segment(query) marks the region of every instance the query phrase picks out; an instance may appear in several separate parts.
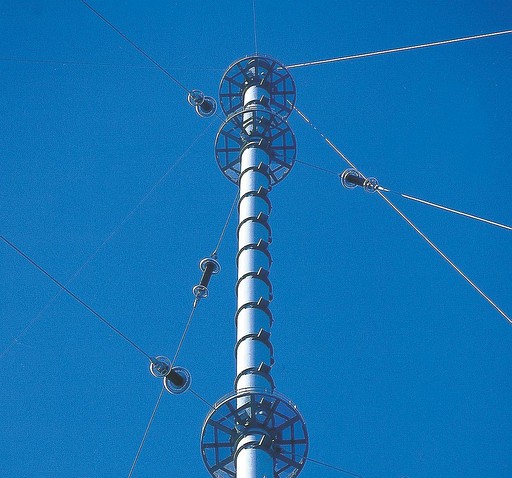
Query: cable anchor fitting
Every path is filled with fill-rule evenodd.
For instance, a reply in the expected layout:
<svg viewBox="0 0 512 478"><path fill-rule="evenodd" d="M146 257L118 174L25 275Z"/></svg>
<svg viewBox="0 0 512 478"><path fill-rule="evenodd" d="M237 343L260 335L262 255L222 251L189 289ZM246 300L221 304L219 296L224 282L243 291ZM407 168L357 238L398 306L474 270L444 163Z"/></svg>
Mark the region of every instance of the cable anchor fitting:
<svg viewBox="0 0 512 478"><path fill-rule="evenodd" d="M203 298L207 298L209 293L208 288L209 283L212 275L219 273L221 269L219 262L213 257L208 257L202 259L199 266L203 273L199 284L193 287L192 291L197 301Z"/></svg>
<svg viewBox="0 0 512 478"><path fill-rule="evenodd" d="M217 104L214 98L210 96L205 96L203 92L199 90L191 90L188 95L188 101L190 105L195 107L197 114L202 117L209 117L215 114L217 108Z"/></svg>
<svg viewBox="0 0 512 478"><path fill-rule="evenodd" d="M360 186L364 188L366 192L373 193L381 189L377 179L372 177L366 178L358 171L350 167L340 174L340 179L343 186L348 189L352 189L358 186Z"/></svg>
<svg viewBox="0 0 512 478"><path fill-rule="evenodd" d="M179 366L171 368L171 362L168 357L164 356L151 357L150 371L153 376L157 378L162 378L165 389L172 394L180 394L188 390L191 384L191 376L188 370Z"/></svg>

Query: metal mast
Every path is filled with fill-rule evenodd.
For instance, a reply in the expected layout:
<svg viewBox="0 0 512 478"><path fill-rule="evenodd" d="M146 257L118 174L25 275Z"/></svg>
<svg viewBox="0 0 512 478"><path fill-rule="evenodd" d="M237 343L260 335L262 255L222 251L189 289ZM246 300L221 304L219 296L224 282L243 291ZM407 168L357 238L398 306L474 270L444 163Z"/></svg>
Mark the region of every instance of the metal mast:
<svg viewBox="0 0 512 478"><path fill-rule="evenodd" d="M308 448L308 438L304 420L293 403L275 391L271 368L274 362L270 331L273 319L270 309L272 290L269 273L272 260L269 248L272 239L269 221L271 203L268 195L272 187L283 179L292 168L296 153L295 137L286 122L295 102L295 86L292 78L283 66L269 57L251 56L240 60L231 65L223 76L220 86L220 104L227 117L217 134L215 150L217 162L224 175L239 187L238 253L237 257L238 279L236 284L237 308L235 319L237 338L235 349L237 372L234 385L235 391L217 402L205 421L201 438L201 449L204 462L211 475L217 478L231 477L242 478L281 478L297 476L305 464Z"/></svg>

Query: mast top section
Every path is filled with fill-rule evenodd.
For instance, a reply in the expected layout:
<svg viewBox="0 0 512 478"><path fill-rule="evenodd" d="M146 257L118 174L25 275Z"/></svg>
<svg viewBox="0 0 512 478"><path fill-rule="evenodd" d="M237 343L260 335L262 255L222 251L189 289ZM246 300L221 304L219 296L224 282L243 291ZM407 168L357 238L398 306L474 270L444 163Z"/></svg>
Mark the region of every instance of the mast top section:
<svg viewBox="0 0 512 478"><path fill-rule="evenodd" d="M252 86L257 86L266 89L269 95L269 108L276 114L284 118L288 117L294 108L296 97L296 90L294 80L284 66L271 57L258 55L259 56L249 56L236 61L227 69L220 83L219 92L220 105L227 117L244 107L244 93Z"/></svg>
<svg viewBox="0 0 512 478"><path fill-rule="evenodd" d="M295 136L285 121L294 109L296 97L295 83L285 67L269 56L250 56L236 61L227 69L221 81L219 95L221 108L227 116L217 135L215 146L216 161L226 178L237 185L241 174L241 155L249 148L255 148L267 156L268 172L271 187L281 181L286 176L293 166L296 154Z"/></svg>

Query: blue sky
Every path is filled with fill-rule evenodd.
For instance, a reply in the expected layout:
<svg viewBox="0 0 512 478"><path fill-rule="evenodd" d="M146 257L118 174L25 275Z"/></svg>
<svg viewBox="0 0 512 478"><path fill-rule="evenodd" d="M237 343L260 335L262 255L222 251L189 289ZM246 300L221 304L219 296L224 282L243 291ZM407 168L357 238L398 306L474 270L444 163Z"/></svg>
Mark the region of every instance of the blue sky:
<svg viewBox="0 0 512 478"><path fill-rule="evenodd" d="M309 426L311 458L353 471L366 478L509 477L512 473L511 352L512 326L475 292L377 196L342 188L336 177L297 163L287 178L272 191L272 265L275 363L273 374L278 390L297 403ZM199 281L198 261L213 251L236 191L217 168L212 148L220 120L199 118L186 101L186 94L78 1L68 2L0 2L1 59L0 143L1 147L1 233L65 283L159 179L194 144L167 177L71 284L69 288L150 353L173 356L192 304L191 287ZM511 225L510 158L512 151L512 39L510 35L421 50L291 70L297 86L297 106L368 176L376 176L384 186ZM1 246L0 350L5 350L16 336L19 342L0 358L0 476L5 477L126 477L159 392L161 384L148 373L147 360L70 298L63 295L33 320L59 289L6 245ZM288 64L511 29L511 2L275 2L256 0L258 50ZM120 2L91 0L91 4L188 87L216 96L222 73L234 60L254 52L252 2ZM193 389L211 403L232 390L234 377L235 222L230 224L219 254L223 272L211 280L211 296L200 304L178 361L192 373ZM512 252L510 232L389 196L433 241L508 313L512 314ZM164 396L134 475L142 477L207 477L199 452L199 435L208 407L190 394ZM298 140L298 159L341 173L347 166L298 115L288 120ZM338 472L308 462L302 478L343 476ZM23 336L18 336L29 322L35 322Z"/></svg>

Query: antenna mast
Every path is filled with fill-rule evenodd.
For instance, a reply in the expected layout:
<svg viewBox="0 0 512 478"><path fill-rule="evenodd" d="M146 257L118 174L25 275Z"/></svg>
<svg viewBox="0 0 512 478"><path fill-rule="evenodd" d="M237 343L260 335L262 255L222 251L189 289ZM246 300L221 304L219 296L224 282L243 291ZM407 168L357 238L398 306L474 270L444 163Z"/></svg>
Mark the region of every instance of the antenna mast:
<svg viewBox="0 0 512 478"><path fill-rule="evenodd" d="M217 135L215 149L217 162L224 175L239 187L238 253L237 257L238 279L236 284L237 308L235 319L237 338L235 349L237 374L234 385L235 391L218 401L206 418L201 435L201 449L204 463L210 474L217 478L288 478L297 476L305 465L308 449L308 438L305 422L294 404L276 391L270 369L274 362L270 331L273 319L270 309L272 290L269 273L272 260L269 248L272 239L269 219L271 204L268 195L272 187L282 180L292 168L296 153L295 138L286 121L295 103L295 83L285 67L269 57L257 55L238 60L228 68L220 83L220 104L227 117Z"/></svg>

